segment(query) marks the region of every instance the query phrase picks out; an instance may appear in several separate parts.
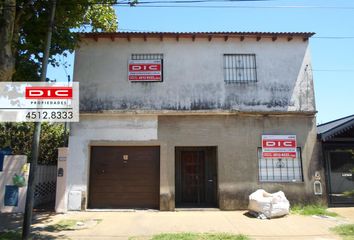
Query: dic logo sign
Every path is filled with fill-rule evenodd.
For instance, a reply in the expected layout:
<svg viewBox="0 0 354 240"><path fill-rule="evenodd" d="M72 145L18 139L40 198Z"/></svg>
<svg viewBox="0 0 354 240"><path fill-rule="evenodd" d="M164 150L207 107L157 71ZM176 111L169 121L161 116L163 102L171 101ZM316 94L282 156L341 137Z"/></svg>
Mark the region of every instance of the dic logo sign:
<svg viewBox="0 0 354 240"><path fill-rule="evenodd" d="M297 146L296 135L262 135L262 157L265 158L296 158L297 156Z"/></svg>
<svg viewBox="0 0 354 240"><path fill-rule="evenodd" d="M141 72L156 71L160 71L161 69L161 65L159 64L130 64L129 67L131 72Z"/></svg>
<svg viewBox="0 0 354 240"><path fill-rule="evenodd" d="M263 144L262 145L263 147L272 148L292 148L296 147L296 140L263 140Z"/></svg>
<svg viewBox="0 0 354 240"><path fill-rule="evenodd" d="M72 87L26 87L25 92L25 98L28 99L72 99L73 95L73 92Z"/></svg>

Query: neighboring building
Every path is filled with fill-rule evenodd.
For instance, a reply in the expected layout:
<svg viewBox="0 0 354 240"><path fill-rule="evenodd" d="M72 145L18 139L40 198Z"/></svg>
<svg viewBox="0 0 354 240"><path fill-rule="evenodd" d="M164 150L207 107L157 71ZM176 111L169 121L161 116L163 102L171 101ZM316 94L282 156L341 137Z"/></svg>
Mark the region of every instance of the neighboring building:
<svg viewBox="0 0 354 240"><path fill-rule="evenodd" d="M323 160L326 171L326 177L328 189L328 200L329 206L354 206L354 115L349 116L326 123L318 125L318 137L322 144Z"/></svg>
<svg viewBox="0 0 354 240"><path fill-rule="evenodd" d="M153 208L163 210L173 210L177 207L216 207L224 210L243 209L247 207L249 194L261 187L269 192L283 190L291 202L314 201L322 200L321 196L315 196L313 186L316 174L323 179L323 168L318 159L318 147L315 115L316 111L308 40L314 33L211 32L205 33L178 33L121 32L117 33L89 33L82 35L80 47L76 49L74 80L80 82L80 123L71 124L69 148L66 196L68 210L77 210L89 208ZM292 148L295 158L262 158L262 137L274 136L296 138L297 148Z"/></svg>

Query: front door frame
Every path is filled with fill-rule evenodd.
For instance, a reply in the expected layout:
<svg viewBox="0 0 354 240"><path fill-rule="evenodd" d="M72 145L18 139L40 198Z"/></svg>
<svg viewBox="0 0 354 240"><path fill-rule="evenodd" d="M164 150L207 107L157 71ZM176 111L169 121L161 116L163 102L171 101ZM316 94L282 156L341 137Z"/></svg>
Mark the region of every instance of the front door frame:
<svg viewBox="0 0 354 240"><path fill-rule="evenodd" d="M218 167L217 160L217 146L205 146L191 147L175 147L175 203L176 207L194 207L198 208L203 207L218 207L218 172L217 165ZM181 174L182 176L181 167L181 151L204 151L205 161L204 172L205 170L205 181L208 182L208 168L209 162L214 169L210 169L211 172L215 171L212 177L212 183L213 183L212 187L205 186L206 203L200 204L183 204L181 197L182 195L182 183Z"/></svg>
<svg viewBox="0 0 354 240"><path fill-rule="evenodd" d="M354 142L330 142L326 143L322 143L322 152L324 160L325 170L327 191L327 200L329 207L337 207L354 206L354 201L352 204L346 203L333 202L331 197L330 195L332 191L331 186L331 176L330 171L331 173L331 167L330 162L329 153L333 151L353 148L354 144Z"/></svg>

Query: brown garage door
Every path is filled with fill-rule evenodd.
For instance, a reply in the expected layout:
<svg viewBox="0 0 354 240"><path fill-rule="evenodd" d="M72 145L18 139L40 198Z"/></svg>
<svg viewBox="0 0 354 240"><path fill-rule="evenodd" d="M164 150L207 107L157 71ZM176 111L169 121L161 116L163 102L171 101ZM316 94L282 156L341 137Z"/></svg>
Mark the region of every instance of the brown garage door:
<svg viewBox="0 0 354 240"><path fill-rule="evenodd" d="M152 208L159 209L159 184L160 166L159 168L160 151L159 147L98 147L91 147L90 181L89 188L89 208Z"/></svg>

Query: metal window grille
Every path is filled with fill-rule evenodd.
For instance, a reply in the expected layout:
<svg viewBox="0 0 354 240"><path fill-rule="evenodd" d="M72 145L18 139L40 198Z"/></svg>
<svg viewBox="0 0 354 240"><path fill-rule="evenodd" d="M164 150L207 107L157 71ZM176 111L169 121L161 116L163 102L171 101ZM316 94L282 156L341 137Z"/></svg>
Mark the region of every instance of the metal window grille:
<svg viewBox="0 0 354 240"><path fill-rule="evenodd" d="M254 54L224 54L224 81L227 83L242 83L257 82L256 61L256 55Z"/></svg>
<svg viewBox="0 0 354 240"><path fill-rule="evenodd" d="M301 149L297 147L297 158L280 159L276 158L262 158L262 148L258 148L259 170L259 181L262 182L303 182L302 164L301 159Z"/></svg>
<svg viewBox="0 0 354 240"><path fill-rule="evenodd" d="M132 60L158 60L163 59L163 54L158 54L155 53L151 54L132 54L131 57Z"/></svg>

